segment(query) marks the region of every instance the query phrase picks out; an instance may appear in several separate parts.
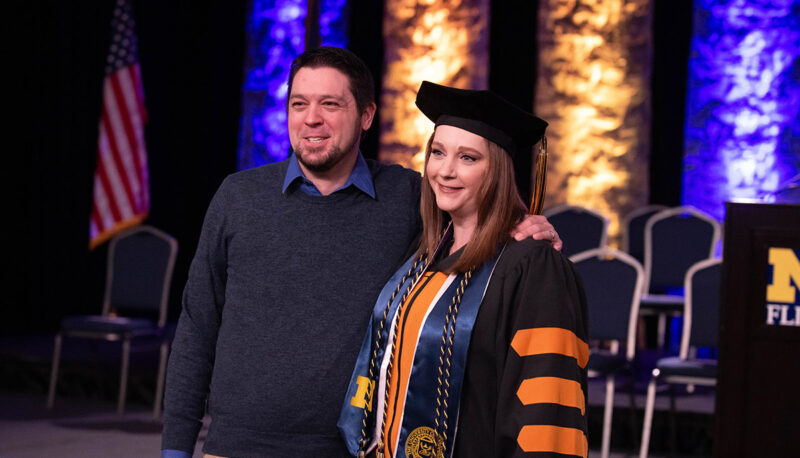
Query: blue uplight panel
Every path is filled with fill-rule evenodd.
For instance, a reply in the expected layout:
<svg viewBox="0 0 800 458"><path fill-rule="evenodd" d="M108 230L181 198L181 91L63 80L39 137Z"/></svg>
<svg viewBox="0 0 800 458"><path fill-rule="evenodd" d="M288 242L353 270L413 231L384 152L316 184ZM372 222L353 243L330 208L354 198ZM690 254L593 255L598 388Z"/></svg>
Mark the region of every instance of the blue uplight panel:
<svg viewBox="0 0 800 458"><path fill-rule="evenodd" d="M287 82L292 61L304 50L305 18L307 14L306 0L253 0L247 24L247 44L245 68L245 79L242 89L242 110L237 168L241 170L279 161L288 157L290 146L286 125L286 101L288 86ZM346 27L345 0L326 0L321 3L320 24L320 33L323 43L336 46L346 46Z"/></svg>
<svg viewBox="0 0 800 458"><path fill-rule="evenodd" d="M724 216L724 201L735 199L759 199L768 201L777 190L800 171L800 16L800 0L694 0L694 31L689 68L683 180L683 202L697 207L721 220Z"/></svg>
<svg viewBox="0 0 800 458"><path fill-rule="evenodd" d="M321 43L326 46L347 47L348 43L347 30L347 21L349 14L347 14L347 0L323 0L320 5L320 18L319 22Z"/></svg>

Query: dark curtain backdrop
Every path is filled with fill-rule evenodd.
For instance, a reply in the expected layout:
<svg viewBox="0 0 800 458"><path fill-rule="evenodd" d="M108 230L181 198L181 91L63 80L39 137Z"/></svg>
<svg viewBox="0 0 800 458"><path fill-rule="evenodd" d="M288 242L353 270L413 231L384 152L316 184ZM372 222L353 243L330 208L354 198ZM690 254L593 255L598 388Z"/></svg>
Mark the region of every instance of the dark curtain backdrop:
<svg viewBox="0 0 800 458"><path fill-rule="evenodd" d="M180 299L208 204L222 180L236 169L245 41L247 0L223 2L154 2L142 0L135 4L140 34L140 59L150 119L147 132L151 175L151 223L178 237L179 251L171 292L170 319L176 320L180 309Z"/></svg>
<svg viewBox="0 0 800 458"><path fill-rule="evenodd" d="M104 280L106 246L88 252L88 227L104 61L108 42L112 2L65 2L39 0L13 2L6 20L11 38L5 47L10 50L6 71L12 78L7 94L12 121L7 128L9 165L4 169L4 195L10 204L5 210L3 229L9 246L0 325L0 336L54 333L62 315L100 311ZM176 236L180 246L172 287L170 319L177 319L183 289L207 205L224 177L235 170L247 8L245 0L211 6L203 2L134 2L139 37L140 59L149 118L146 132L150 170L152 209L147 222ZM680 7L657 1L654 17L655 58L653 75L653 149L651 157L651 202L674 205L680 202L685 83L691 31L691 0L681 0ZM492 3L489 86L520 106L532 107L534 92L536 2L509 1ZM382 2L353 0L349 47L363 57L377 78L378 90L383 69ZM365 140L364 154L376 157L378 129L373 128ZM513 50L532 49L519 57Z"/></svg>
<svg viewBox="0 0 800 458"><path fill-rule="evenodd" d="M677 206L681 204L685 111L688 72L688 63L692 32L693 0L654 0L653 23L654 60L652 75L652 119L650 167L650 203Z"/></svg>
<svg viewBox="0 0 800 458"><path fill-rule="evenodd" d="M539 0L507 0L505 1L492 1L490 7L490 33L489 37L490 55L488 88L523 109L533 112L538 55L536 36ZM514 161L517 186L521 195L526 203L530 202L531 193L532 157L516 157Z"/></svg>
<svg viewBox="0 0 800 458"><path fill-rule="evenodd" d="M88 252L88 228L104 62L109 40L109 24L113 2L68 2L40 1L14 2L6 20L13 38L5 46L12 51L5 71L12 76L10 109L13 120L9 130L11 165L3 181L11 205L4 217L9 245L7 265L12 269L4 291L0 335L55 333L62 315L100 312L105 270L105 245ZM138 28L140 58L149 119L146 131L150 172L152 209L147 222L172 234L179 240L179 254L173 281L170 317L177 318L180 297L208 202L223 178L235 170L246 9L245 0L210 6L202 2L133 2Z"/></svg>
<svg viewBox="0 0 800 458"><path fill-rule="evenodd" d="M384 67L383 26L384 2L373 0L350 0L350 19L348 23L348 35L349 39L348 48L363 59L365 63L375 78L376 102L378 108L371 127L362 141L360 148L365 157L376 160L378 159L380 115L380 97L382 86L382 78Z"/></svg>
<svg viewBox="0 0 800 458"><path fill-rule="evenodd" d="M89 267L88 230L92 176L95 159L97 122L100 111L104 50L109 40L110 2L99 4L35 1L14 3L5 21L12 34L4 46L12 52L4 71L11 76L12 84L6 88L12 101L9 110L12 126L6 133L11 146L6 152L13 164L3 181L10 206L4 217L7 238L7 266L11 268L3 294L3 316L0 326L3 335L52 331L57 324L62 311L85 311Z"/></svg>

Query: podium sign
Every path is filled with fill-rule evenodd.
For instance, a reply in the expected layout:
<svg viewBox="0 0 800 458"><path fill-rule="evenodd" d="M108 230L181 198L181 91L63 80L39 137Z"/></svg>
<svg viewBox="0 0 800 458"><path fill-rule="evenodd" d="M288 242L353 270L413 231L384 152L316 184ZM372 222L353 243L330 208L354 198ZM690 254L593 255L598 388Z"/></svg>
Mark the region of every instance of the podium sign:
<svg viewBox="0 0 800 458"><path fill-rule="evenodd" d="M719 365L715 414L714 457L797 456L800 452L800 344L800 205L776 204L727 203L724 237L720 330Z"/></svg>

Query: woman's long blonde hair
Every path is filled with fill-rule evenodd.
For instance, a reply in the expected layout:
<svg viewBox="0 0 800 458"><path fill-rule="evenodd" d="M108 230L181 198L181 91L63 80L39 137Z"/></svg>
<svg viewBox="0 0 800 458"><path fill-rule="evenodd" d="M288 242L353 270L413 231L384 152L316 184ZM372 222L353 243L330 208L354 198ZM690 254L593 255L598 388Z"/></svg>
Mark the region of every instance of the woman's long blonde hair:
<svg viewBox="0 0 800 458"><path fill-rule="evenodd" d="M493 142L485 139L489 153L488 171L478 193L478 222L475 230L458 261L448 271L462 273L479 266L496 255L498 245L510 238L510 232L523 218L526 212L525 207L516 186L512 160L505 150ZM432 257L439 243L445 225L450 217L437 207L435 195L426 174L422 179L420 210L423 223L423 229L419 251L421 255ZM435 131L427 141L425 160L425 170L431 154Z"/></svg>

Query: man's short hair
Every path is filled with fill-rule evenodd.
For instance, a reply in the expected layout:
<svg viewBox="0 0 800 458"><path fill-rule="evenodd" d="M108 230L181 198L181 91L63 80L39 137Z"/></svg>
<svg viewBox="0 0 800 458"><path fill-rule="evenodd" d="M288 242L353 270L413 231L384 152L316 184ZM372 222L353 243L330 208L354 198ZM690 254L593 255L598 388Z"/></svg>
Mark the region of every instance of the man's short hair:
<svg viewBox="0 0 800 458"><path fill-rule="evenodd" d="M328 67L333 68L343 73L348 79L351 92L355 99L359 113L363 112L366 107L374 102L374 78L363 60L350 51L342 48L324 46L311 50L305 51L292 62L288 83L288 94L291 95L292 85L296 73L303 67L315 68Z"/></svg>

